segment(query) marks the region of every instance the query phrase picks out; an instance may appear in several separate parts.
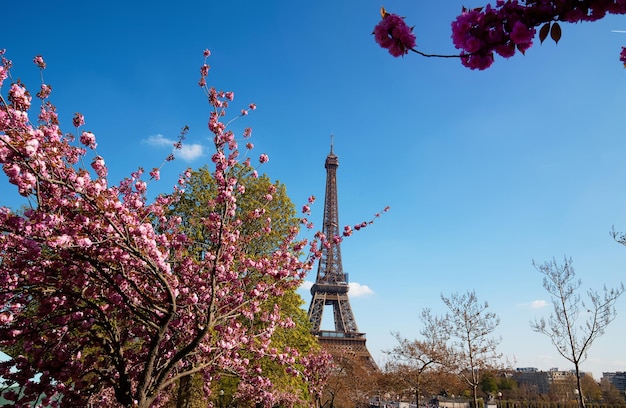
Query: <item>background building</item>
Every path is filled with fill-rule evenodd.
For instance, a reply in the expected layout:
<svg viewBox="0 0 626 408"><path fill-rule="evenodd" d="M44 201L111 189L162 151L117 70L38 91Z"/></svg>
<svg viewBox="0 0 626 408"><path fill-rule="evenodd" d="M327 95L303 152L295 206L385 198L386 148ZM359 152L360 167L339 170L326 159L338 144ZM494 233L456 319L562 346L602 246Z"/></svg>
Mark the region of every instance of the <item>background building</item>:
<svg viewBox="0 0 626 408"><path fill-rule="evenodd" d="M619 391L623 394L626 393L626 372L603 372L602 380L606 380L612 384Z"/></svg>
<svg viewBox="0 0 626 408"><path fill-rule="evenodd" d="M541 395L549 394L550 393L567 397L573 395L576 382L575 371L571 370L566 371L562 371L557 368L552 368L548 371L540 371L536 368L532 367L526 367L524 368L517 368L513 374L513 378L520 387L525 387L531 392ZM581 372L581 377L586 374Z"/></svg>

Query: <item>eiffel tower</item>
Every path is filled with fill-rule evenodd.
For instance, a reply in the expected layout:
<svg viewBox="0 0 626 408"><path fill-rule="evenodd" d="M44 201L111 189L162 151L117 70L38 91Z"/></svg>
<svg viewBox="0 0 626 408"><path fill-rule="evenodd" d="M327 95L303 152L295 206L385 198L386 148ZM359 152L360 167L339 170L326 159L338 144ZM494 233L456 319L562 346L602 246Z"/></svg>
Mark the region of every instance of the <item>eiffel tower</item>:
<svg viewBox="0 0 626 408"><path fill-rule="evenodd" d="M316 282L311 289L312 298L308 313L308 317L312 323L312 332L318 339L321 345L331 354L355 357L364 360L374 369L378 369L366 346L366 334L359 332L348 298L348 276L343 272L340 245L332 243L329 247L323 247L318 267ZM341 236L339 228L336 171L339 165L338 158L333 151L332 135L330 154L326 157L325 166L327 174L324 210L323 229L322 231L329 240L336 236ZM326 305L332 305L335 331L321 330L323 312Z"/></svg>

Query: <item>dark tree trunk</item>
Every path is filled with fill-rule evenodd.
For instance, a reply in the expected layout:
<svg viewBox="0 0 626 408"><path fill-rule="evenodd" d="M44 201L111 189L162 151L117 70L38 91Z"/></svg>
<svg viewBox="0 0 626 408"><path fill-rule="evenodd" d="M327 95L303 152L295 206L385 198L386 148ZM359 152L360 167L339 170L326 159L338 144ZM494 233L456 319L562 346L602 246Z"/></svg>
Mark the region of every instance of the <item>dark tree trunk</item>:
<svg viewBox="0 0 626 408"><path fill-rule="evenodd" d="M192 376L188 375L181 378L179 382L179 386L177 396L176 408L191 408L191 400L192 380Z"/></svg>

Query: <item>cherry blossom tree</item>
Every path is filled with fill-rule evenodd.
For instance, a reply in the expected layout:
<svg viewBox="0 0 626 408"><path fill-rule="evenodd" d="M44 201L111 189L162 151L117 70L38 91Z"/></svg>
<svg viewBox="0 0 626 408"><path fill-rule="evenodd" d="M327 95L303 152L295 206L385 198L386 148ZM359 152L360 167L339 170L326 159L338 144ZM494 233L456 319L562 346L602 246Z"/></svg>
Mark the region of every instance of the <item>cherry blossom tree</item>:
<svg viewBox="0 0 626 408"><path fill-rule="evenodd" d="M375 39L380 46L387 49L395 57L402 56L411 51L427 57L459 58L462 64L471 69L483 70L493 65L495 53L505 58L510 58L518 51L523 54L531 47L538 29L540 43L549 36L557 43L561 37L560 22L572 23L596 21L603 18L608 14L626 14L626 0L496 0L495 4L471 9L463 7L461 14L451 23L453 44L461 53L454 55L426 54L416 48L416 38L411 27L406 24L404 18L381 9L382 20L378 23L374 30ZM619 60L626 66L626 48L622 47Z"/></svg>
<svg viewBox="0 0 626 408"><path fill-rule="evenodd" d="M211 159L215 196L206 202L207 214L201 218L205 236L201 242L186 234L180 217L168 211L180 198L190 173L183 174L171 194L161 194L150 203L147 198L148 183L159 179L160 168L152 169L146 182L143 169L139 169L116 185L109 182L104 158L97 154L96 136L84 129L85 120L80 113L74 117L75 134L63 133L55 108L49 100L51 86L43 82L36 95L42 102L35 119L32 108L32 96L22 82L11 80L11 63L1 51L0 84L9 88L0 93L0 163L9 182L32 204L22 212L0 206L0 348L10 351L11 359L0 363L1 386L13 386L2 396L16 406L87 406L158 407L164 405L178 380L198 373L203 379L205 398L211 394L211 385L224 373L239 377L238 398L269 407L278 401L270 382L257 361L270 358L286 366L291 374L304 377L313 396L319 394L326 378L327 354L299 355L295 349L278 350L269 346L276 329L294 327L294 322L266 300L296 288L319 255L319 245L330 245L320 233L310 242L297 239L298 227L291 228L278 247L266 254L251 256L245 249L249 241L261 239L271 232L272 221L261 208L242 215L236 204L246 195L233 169L243 165L251 175L257 173L250 157L240 162L238 140L223 119L235 95L207 87L209 50L205 50L199 85L206 93L210 108L208 126L216 149ZM239 232L245 216L261 220L263 227L246 235ZM40 55L33 60L42 71L46 64ZM240 115L245 116L256 107L251 103ZM246 129L240 139L250 139L251 129ZM267 155L260 154L258 165L268 161ZM175 147L181 147L187 128Z"/></svg>

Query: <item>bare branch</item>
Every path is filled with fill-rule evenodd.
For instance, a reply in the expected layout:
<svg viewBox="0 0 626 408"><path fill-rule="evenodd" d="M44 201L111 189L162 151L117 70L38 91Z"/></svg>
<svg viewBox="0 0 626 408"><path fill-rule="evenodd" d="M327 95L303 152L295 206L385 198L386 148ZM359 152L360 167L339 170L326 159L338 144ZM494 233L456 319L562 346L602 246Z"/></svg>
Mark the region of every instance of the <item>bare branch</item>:
<svg viewBox="0 0 626 408"><path fill-rule="evenodd" d="M553 311L547 321L543 318L530 322L531 329L548 337L561 356L574 365L577 378L577 385L580 406L584 408L584 400L580 383L580 364L586 359L588 351L595 339L604 334L606 328L616 315L615 303L624 291L623 283L617 288L608 289L604 286L602 296L595 291L591 290L586 291L590 303L585 303L578 292L582 284L580 279L576 279L571 258L565 258L563 264L558 264L554 259L541 265L533 264L538 271L544 275L543 286L552 297Z"/></svg>

